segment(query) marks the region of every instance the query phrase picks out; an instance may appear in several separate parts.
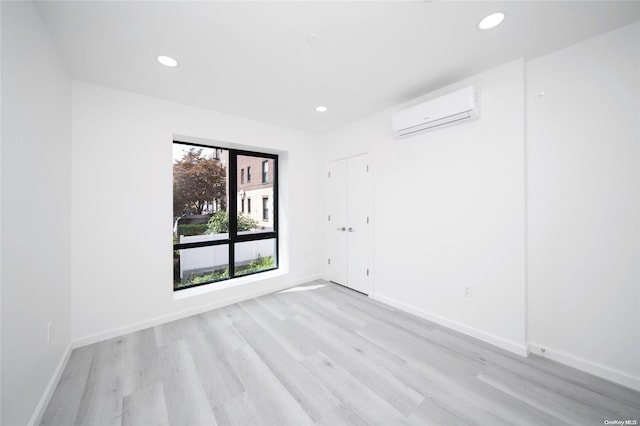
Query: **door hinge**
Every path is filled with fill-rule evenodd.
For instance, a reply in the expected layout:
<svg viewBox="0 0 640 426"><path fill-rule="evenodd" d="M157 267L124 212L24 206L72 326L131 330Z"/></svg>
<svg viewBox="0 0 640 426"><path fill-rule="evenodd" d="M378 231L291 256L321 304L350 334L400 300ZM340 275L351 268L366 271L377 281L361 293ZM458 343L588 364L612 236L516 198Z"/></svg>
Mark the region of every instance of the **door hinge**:
<svg viewBox="0 0 640 426"><path fill-rule="evenodd" d="M328 257L328 263L330 266L331 261L330 257L329 259Z"/></svg>
<svg viewBox="0 0 640 426"><path fill-rule="evenodd" d="M369 269L367 269L366 272L367 276L369 276Z"/></svg>
<svg viewBox="0 0 640 426"><path fill-rule="evenodd" d="M328 178L332 177L331 176L330 172L328 172Z"/></svg>
<svg viewBox="0 0 640 426"><path fill-rule="evenodd" d="M369 224L369 216L367 216L366 221L367 224Z"/></svg>
<svg viewBox="0 0 640 426"><path fill-rule="evenodd" d="M332 220L331 219L330 215L328 215L328 221Z"/></svg>
<svg viewBox="0 0 640 426"><path fill-rule="evenodd" d="M369 165L366 165L366 171L369 172Z"/></svg>

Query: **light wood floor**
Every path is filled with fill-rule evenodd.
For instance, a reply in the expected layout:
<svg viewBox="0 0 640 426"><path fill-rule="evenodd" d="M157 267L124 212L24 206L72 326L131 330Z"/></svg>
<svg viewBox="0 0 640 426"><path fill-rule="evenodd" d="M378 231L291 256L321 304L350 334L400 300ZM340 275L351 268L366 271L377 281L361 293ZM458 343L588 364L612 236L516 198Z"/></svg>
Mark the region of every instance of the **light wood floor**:
<svg viewBox="0 0 640 426"><path fill-rule="evenodd" d="M459 425L544 425L548 424L603 425L605 420L640 420L640 394L539 357L522 358L389 307L336 285L320 281L74 350L43 418L42 425L276 425L423 425L436 424Z"/></svg>

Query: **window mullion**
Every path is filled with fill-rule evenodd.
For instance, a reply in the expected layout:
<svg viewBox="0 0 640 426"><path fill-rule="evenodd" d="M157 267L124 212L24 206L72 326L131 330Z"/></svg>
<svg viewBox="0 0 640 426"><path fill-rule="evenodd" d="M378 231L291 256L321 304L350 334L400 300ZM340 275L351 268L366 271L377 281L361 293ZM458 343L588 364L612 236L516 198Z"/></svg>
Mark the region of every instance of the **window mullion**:
<svg viewBox="0 0 640 426"><path fill-rule="evenodd" d="M237 188L238 184L237 179L237 153L233 150L229 150L229 175L228 214L229 218L228 222L230 243L229 244L229 278L235 278L235 244L237 237L237 218L238 214L237 201Z"/></svg>

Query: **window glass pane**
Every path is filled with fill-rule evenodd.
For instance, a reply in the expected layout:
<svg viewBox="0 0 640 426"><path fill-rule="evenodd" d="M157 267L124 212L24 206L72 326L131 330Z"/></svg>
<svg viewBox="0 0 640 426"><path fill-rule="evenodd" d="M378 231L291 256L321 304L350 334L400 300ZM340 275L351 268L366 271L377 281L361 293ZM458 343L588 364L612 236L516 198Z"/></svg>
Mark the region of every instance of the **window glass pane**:
<svg viewBox="0 0 640 426"><path fill-rule="evenodd" d="M269 217L269 212L270 208L269 199L265 197L262 200L262 204L263 204L262 208L263 214L263 219L264 221L268 221Z"/></svg>
<svg viewBox="0 0 640 426"><path fill-rule="evenodd" d="M235 245L235 253L234 272L235 276L239 276L276 268L277 266L277 260L275 255L276 251L276 239L266 239L237 243Z"/></svg>
<svg viewBox="0 0 640 426"><path fill-rule="evenodd" d="M248 177L245 183L240 182L237 187L238 191L237 195L238 205L242 205L243 200L247 200L247 210L245 214L240 214L238 218L238 234L243 235L262 232L271 232L274 230L273 221L273 196L274 190L273 179L264 179L273 169L274 163L273 159L264 157L247 155L237 155L238 169L246 168L248 170L255 169L263 171L263 179L259 179L250 181ZM251 199L258 200L252 207L251 203Z"/></svg>
<svg viewBox="0 0 640 426"><path fill-rule="evenodd" d="M269 179L268 178L268 172L269 170L268 163L269 165L268 161L264 160L262 163L262 181L263 183L267 183Z"/></svg>
<svg viewBox="0 0 640 426"><path fill-rule="evenodd" d="M215 234L228 234L228 164L229 154L227 150L217 148L201 147L178 143L173 143L173 208L174 244L179 243L219 239L223 236ZM191 237L202 236L197 238Z"/></svg>
<svg viewBox="0 0 640 426"><path fill-rule="evenodd" d="M178 289L199 284L226 279L229 278L228 245L224 244L222 245L210 246L178 250L174 250L174 289Z"/></svg>

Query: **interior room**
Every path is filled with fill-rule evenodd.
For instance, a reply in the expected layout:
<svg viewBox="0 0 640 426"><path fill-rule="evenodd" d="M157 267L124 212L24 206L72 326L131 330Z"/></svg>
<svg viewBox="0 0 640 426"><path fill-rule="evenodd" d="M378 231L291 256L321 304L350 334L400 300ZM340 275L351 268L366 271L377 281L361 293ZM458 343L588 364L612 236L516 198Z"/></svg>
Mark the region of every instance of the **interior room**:
<svg viewBox="0 0 640 426"><path fill-rule="evenodd" d="M0 421L1 425L290 424L637 424L640 417L640 1L112 1L0 1L1 44L0 257ZM196 188L196 166L208 173L202 190Z"/></svg>

